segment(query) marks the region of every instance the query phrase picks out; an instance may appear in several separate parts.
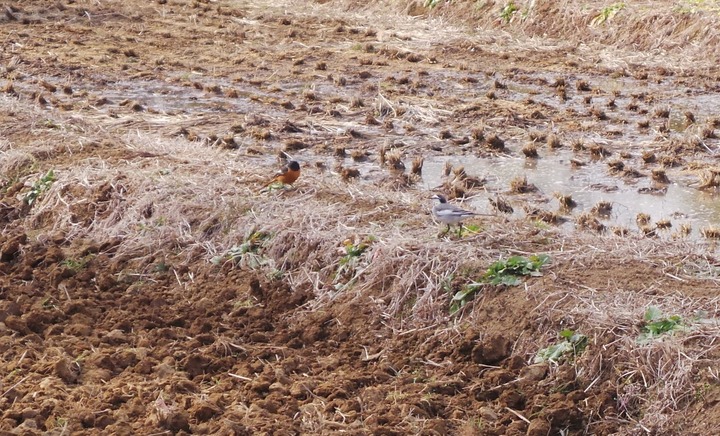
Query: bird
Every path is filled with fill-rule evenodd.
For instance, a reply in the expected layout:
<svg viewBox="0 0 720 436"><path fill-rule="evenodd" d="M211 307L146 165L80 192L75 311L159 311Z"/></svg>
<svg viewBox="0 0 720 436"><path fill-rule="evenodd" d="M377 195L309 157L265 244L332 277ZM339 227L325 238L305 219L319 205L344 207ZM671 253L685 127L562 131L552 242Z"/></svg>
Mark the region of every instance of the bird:
<svg viewBox="0 0 720 436"><path fill-rule="evenodd" d="M449 233L451 224L459 224L458 234L460 235L462 231L462 222L467 218L478 215L477 213L463 209L448 203L444 195L437 194L432 196L431 198L440 202L436 204L432 207L432 214L436 219L442 223L447 224L447 229L443 234Z"/></svg>
<svg viewBox="0 0 720 436"><path fill-rule="evenodd" d="M291 185L299 178L300 174L300 166L298 162L294 160L289 161L287 165L283 167L281 171L275 175L271 181L265 185L266 188L274 183L280 183L284 185Z"/></svg>

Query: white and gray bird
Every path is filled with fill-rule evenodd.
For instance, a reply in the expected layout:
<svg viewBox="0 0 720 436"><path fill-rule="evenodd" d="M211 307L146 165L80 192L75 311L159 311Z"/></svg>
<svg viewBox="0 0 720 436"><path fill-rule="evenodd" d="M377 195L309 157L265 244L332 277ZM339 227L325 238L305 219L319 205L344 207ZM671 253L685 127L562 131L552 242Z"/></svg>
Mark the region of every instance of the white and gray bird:
<svg viewBox="0 0 720 436"><path fill-rule="evenodd" d="M478 215L477 213L460 208L447 202L447 200L443 195L437 194L430 198L440 201L432 207L432 214L438 221L448 225L447 230L443 233L449 233L451 224L459 224L459 232L462 232L462 222L468 218Z"/></svg>

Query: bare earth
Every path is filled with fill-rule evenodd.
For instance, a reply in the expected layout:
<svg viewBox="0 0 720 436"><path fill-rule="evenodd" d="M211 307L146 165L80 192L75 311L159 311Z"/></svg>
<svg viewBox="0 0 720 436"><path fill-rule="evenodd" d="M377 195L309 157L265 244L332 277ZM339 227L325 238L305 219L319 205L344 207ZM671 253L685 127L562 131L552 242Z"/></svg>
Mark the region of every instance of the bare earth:
<svg viewBox="0 0 720 436"><path fill-rule="evenodd" d="M499 2L486 10L450 3L432 11L416 6L361 7L348 2L309 3L182 0L40 1L6 2L0 24L0 229L0 434L421 434L540 435L557 434L661 434L706 435L720 427L718 268L712 222L685 237L677 222L669 231L653 221L621 230L591 211L560 211L554 195L448 177L440 190L453 197L502 195L521 215L483 217L472 221L481 232L440 237L428 214L430 190L409 169L414 158L525 156L558 160L558 165L598 165L606 176L661 193L668 183L679 182L712 195L720 182L716 166L719 77L716 60L680 30L666 34L691 42L686 50L631 38L604 45L601 36L564 34L547 40L531 25L503 22ZM484 286L455 316L449 313L450 298L500 258L543 253L552 258L539 277L526 278L519 286ZM586 334L589 346L575 359L534 364L537 351L558 342L558 332L566 328ZM682 318L687 329L647 342L640 341L647 306ZM303 175L292 189L260 190L277 167L281 149L302 161ZM712 11L676 20L674 27L715 19ZM576 29L588 29L597 12L580 8ZM392 172L380 157L384 146L387 160L400 156L408 170ZM461 11L486 17L475 30ZM627 8L616 19L648 11ZM364 248L353 257L346 247Z"/></svg>

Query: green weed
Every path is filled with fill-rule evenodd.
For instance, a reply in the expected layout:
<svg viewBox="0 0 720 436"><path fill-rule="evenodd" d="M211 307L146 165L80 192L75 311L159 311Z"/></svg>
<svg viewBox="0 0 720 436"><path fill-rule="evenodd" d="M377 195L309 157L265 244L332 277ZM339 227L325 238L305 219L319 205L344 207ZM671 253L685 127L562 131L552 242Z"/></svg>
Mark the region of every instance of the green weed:
<svg viewBox="0 0 720 436"><path fill-rule="evenodd" d="M224 255L216 256L211 259L212 264L218 265L225 261L231 261L236 264L246 266L252 269L256 269L262 266L269 264L271 261L260 254L262 247L271 237L269 233L260 231L256 231L251 234L242 244L231 247Z"/></svg>
<svg viewBox="0 0 720 436"><path fill-rule="evenodd" d="M88 263L89 259L74 259L66 259L61 261L60 265L65 267L71 270L76 272L82 270Z"/></svg>
<svg viewBox="0 0 720 436"><path fill-rule="evenodd" d="M69 419L64 417L56 417L55 420L55 428L58 429L63 429L63 434L65 430L66 430L69 423Z"/></svg>
<svg viewBox="0 0 720 436"><path fill-rule="evenodd" d="M425 0L424 5L424 7L429 8L434 8L439 4L440 4L442 0Z"/></svg>
<svg viewBox="0 0 720 436"><path fill-rule="evenodd" d="M522 276L541 276L540 268L549 261L549 256L541 254L542 255L534 255L527 258L520 256L512 256L505 260L501 260L493 263L483 277L486 282L495 285L501 285L514 286L520 284Z"/></svg>
<svg viewBox="0 0 720 436"><path fill-rule="evenodd" d="M45 192L49 189L54 181L56 181L56 177L53 170L51 169L43 176L39 180L34 183L29 192L25 195L24 200L26 204L31 205Z"/></svg>
<svg viewBox="0 0 720 436"><path fill-rule="evenodd" d="M482 231L482 227L476 224L463 224L460 228L459 233L459 237L462 237L467 234L477 234L481 232Z"/></svg>
<svg viewBox="0 0 720 436"><path fill-rule="evenodd" d="M695 386L695 393L694 395L695 401L705 401L706 398L708 393L712 390L712 386L710 383L706 382Z"/></svg>
<svg viewBox="0 0 720 436"><path fill-rule="evenodd" d="M170 265L169 265L163 261L157 262L159 263L154 264L153 268L154 272L158 273L162 273L166 272L170 270Z"/></svg>
<svg viewBox="0 0 720 436"><path fill-rule="evenodd" d="M283 279L285 274L284 271L274 268L266 274L267 278L272 281L276 281L281 280Z"/></svg>
<svg viewBox="0 0 720 436"><path fill-rule="evenodd" d="M602 9L599 14L594 17L591 22L591 25L595 26L604 24L607 21L611 19L621 10L625 7L625 2L618 2L610 5Z"/></svg>
<svg viewBox="0 0 720 436"><path fill-rule="evenodd" d="M43 126L49 129L58 129L62 126L57 122L53 120L47 119L43 122Z"/></svg>
<svg viewBox="0 0 720 436"><path fill-rule="evenodd" d="M534 363L549 362L557 363L568 357L574 357L579 355L584 351L587 346L588 340L586 336L568 329L565 329L559 332L560 342L539 350L534 360Z"/></svg>
<svg viewBox="0 0 720 436"><path fill-rule="evenodd" d="M549 256L543 254L539 255L534 255L527 258L520 256L512 256L505 260L500 260L493 263L483 275L479 281L467 284L454 294L450 303L450 313L454 314L468 303L481 288L487 285L495 285L514 286L520 284L523 276L541 276L540 268L549 262Z"/></svg>
<svg viewBox="0 0 720 436"><path fill-rule="evenodd" d="M677 315L667 317L663 315L661 310L655 306L651 306L646 309L644 317L645 324L642 328L642 332L638 339L641 342L646 342L666 333L671 333L678 330L683 330L686 328L681 317Z"/></svg>
<svg viewBox="0 0 720 436"><path fill-rule="evenodd" d="M48 309L53 309L57 308L57 302L54 297L50 296L45 297L40 303L43 308Z"/></svg>
<svg viewBox="0 0 720 436"><path fill-rule="evenodd" d="M502 20L506 23L510 23L514 15L519 9L512 0L511 2L506 3L504 7L501 9L500 16Z"/></svg>
<svg viewBox="0 0 720 436"><path fill-rule="evenodd" d="M475 293L485 285L485 283L478 282L474 282L463 286L461 290L455 293L452 298L450 304L450 315L454 314L467 304L474 297Z"/></svg>
<svg viewBox="0 0 720 436"><path fill-rule="evenodd" d="M362 241L353 243L353 242L349 240L344 242L345 255L340 258L338 269L335 276L337 281L339 278L352 276L359 266L360 258L366 251L377 239L373 236L367 236Z"/></svg>
<svg viewBox="0 0 720 436"><path fill-rule="evenodd" d="M233 303L233 307L234 309L245 308L250 308L255 306L256 305L256 301L250 298L245 298L247 299L238 300Z"/></svg>
<svg viewBox="0 0 720 436"><path fill-rule="evenodd" d="M342 257L340 261L340 265L345 265L351 263L353 259L361 256L367 249L374 240L372 236L367 239L355 244L348 242L345 243L345 247L346 255Z"/></svg>

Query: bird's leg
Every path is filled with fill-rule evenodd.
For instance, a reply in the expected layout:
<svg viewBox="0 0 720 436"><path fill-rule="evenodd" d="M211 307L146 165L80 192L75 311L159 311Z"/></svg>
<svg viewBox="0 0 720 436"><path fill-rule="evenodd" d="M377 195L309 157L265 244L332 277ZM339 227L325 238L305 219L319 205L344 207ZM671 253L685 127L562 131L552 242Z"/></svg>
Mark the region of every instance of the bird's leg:
<svg viewBox="0 0 720 436"><path fill-rule="evenodd" d="M449 223L447 229L443 232L439 234L438 233L438 237L441 237L447 234L450 230L450 226Z"/></svg>
<svg viewBox="0 0 720 436"><path fill-rule="evenodd" d="M458 238L460 238L462 237L462 233L463 227L462 223L459 223L458 226Z"/></svg>

